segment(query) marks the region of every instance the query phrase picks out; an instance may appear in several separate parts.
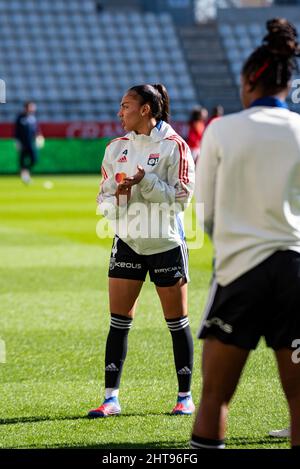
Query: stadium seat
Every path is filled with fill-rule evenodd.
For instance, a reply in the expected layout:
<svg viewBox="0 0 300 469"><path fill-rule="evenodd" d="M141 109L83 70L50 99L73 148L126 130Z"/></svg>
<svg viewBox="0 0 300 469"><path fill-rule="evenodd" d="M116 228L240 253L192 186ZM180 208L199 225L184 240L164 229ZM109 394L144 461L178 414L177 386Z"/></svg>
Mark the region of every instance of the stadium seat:
<svg viewBox="0 0 300 469"><path fill-rule="evenodd" d="M253 49L261 43L264 29L264 25L257 22L247 22L243 23L241 22L238 24L229 24L223 23L219 25L220 38L224 47L235 84L239 87L240 81L240 74L243 62L248 58Z"/></svg>
<svg viewBox="0 0 300 469"><path fill-rule="evenodd" d="M0 31L2 67L2 76L10 83L9 92L14 100L9 99L0 119L14 119L22 101L26 99L36 99L42 118L48 120L100 118L114 119L118 110L118 102L125 90L129 87L146 81L151 83L162 81L168 86L174 105L173 117L187 113L192 102L195 98L195 93L171 17L168 13L155 14L149 12L144 15L136 11L127 14L122 12L112 13L108 12L96 13L94 0L44 0L38 2L34 0L0 0ZM101 106L93 107L94 102L101 102ZM179 84L175 81L180 74L181 79Z"/></svg>

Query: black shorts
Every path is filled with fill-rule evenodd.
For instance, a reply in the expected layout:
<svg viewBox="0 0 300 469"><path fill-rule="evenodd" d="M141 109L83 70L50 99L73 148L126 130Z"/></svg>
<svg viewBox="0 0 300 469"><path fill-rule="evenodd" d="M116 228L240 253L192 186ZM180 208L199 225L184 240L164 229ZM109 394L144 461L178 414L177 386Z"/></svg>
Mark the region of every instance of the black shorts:
<svg viewBox="0 0 300 469"><path fill-rule="evenodd" d="M260 264L229 284L222 287L213 280L208 301L198 335L202 339L210 335L214 336L222 342L240 347L248 350L255 349L259 341L260 337L264 336L267 345L275 350L282 348L293 348L292 344L295 339L300 339L300 253L289 250L276 252Z"/></svg>
<svg viewBox="0 0 300 469"><path fill-rule="evenodd" d="M148 255L139 255L133 250L122 240L117 236L115 236L112 248L108 276L114 278L119 278L139 280L144 281L149 270L150 279L155 285L163 287L175 285L179 279L183 278L189 282L188 265L188 252L185 242L181 245L170 250L156 254Z"/></svg>

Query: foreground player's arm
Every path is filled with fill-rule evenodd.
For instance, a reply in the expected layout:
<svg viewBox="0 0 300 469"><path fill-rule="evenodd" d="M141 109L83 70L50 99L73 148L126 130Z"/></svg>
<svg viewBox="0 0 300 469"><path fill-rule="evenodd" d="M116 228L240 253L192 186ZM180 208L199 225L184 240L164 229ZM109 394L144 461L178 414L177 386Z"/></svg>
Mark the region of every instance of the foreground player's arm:
<svg viewBox="0 0 300 469"><path fill-rule="evenodd" d="M102 180L100 185L100 189L99 193L97 197L98 208L98 212L103 215L107 218L111 220L119 218L126 211L127 207L127 197L123 195L122 191L118 191L118 186L116 182L112 165L110 162L110 154L109 147L107 147L103 160L101 169L102 175Z"/></svg>
<svg viewBox="0 0 300 469"><path fill-rule="evenodd" d="M215 194L216 187L217 169L219 162L219 156L218 146L214 134L214 126L212 123L207 129L204 134L201 145L201 152L196 165L196 175L195 196L197 204L204 204L204 220L203 217L203 212L197 209L197 213L201 227L204 222L204 230L212 237L214 224L214 216Z"/></svg>
<svg viewBox="0 0 300 469"><path fill-rule="evenodd" d="M174 148L172 153L170 156L170 162L168 170L168 182L164 182L155 173L146 173L140 183L141 193L146 200L155 203L161 203L166 202L171 204L174 203L179 203L182 207L189 202L192 196L194 188L195 170L194 162L188 146L183 142L180 146L174 141Z"/></svg>

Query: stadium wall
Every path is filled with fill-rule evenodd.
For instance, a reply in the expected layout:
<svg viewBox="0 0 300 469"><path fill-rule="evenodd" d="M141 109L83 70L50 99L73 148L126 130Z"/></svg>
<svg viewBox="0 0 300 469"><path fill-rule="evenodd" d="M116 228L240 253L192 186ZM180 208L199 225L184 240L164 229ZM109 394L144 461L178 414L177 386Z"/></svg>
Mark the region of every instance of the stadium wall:
<svg viewBox="0 0 300 469"><path fill-rule="evenodd" d="M39 152L39 159L37 164L34 168L33 173L37 174L76 173L100 173L101 165L106 145L110 139L108 138L93 139L71 138L46 138L44 147ZM19 171L18 158L14 139L0 139L0 174L17 174Z"/></svg>
<svg viewBox="0 0 300 469"><path fill-rule="evenodd" d="M40 124L41 131L45 139L45 145L39 152L39 162L34 168L33 173L38 174L48 173L51 174L99 173L106 146L109 141L119 135L123 135L124 131L119 122L110 121L112 122L68 122L58 123L52 122ZM0 174L16 174L19 172L18 155L13 137L14 127L12 123L0 123ZM187 133L187 123L183 122L173 122L172 124L175 129L181 136L186 137Z"/></svg>

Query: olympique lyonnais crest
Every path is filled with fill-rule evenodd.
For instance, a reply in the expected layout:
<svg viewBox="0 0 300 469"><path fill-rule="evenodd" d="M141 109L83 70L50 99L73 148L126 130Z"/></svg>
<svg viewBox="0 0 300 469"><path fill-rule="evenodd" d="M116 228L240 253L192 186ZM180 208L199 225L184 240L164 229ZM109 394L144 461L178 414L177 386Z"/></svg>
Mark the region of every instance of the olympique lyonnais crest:
<svg viewBox="0 0 300 469"><path fill-rule="evenodd" d="M161 154L150 154L148 158L148 160L147 165L154 166L158 163L160 155Z"/></svg>

